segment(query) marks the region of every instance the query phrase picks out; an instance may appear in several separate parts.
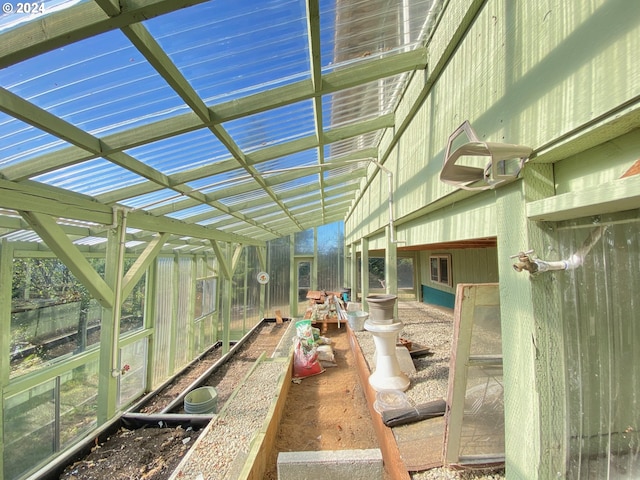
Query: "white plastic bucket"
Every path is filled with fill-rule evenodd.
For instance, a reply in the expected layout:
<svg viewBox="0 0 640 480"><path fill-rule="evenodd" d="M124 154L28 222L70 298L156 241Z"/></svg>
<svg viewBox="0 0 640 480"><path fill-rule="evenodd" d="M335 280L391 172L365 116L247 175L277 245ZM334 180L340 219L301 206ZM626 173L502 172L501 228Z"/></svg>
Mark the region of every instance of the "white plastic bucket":
<svg viewBox="0 0 640 480"><path fill-rule="evenodd" d="M350 328L354 331L364 331L364 324L367 319L369 315L367 312L361 311L357 311L353 312L347 312L347 317Z"/></svg>
<svg viewBox="0 0 640 480"><path fill-rule="evenodd" d="M202 414L211 413L217 408L217 393L214 387L208 386L207 386L194 389L187 394L184 399L184 409L186 413L195 414Z"/></svg>

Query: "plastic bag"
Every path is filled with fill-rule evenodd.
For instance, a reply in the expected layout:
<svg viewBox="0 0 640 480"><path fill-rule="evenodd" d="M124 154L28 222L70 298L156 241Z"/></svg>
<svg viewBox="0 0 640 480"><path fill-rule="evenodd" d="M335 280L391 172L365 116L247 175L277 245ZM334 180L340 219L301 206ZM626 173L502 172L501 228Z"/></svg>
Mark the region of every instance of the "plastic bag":
<svg viewBox="0 0 640 480"><path fill-rule="evenodd" d="M300 341L305 349L308 351L314 346L316 342L314 334L312 325L310 320L301 320L296 322L296 329L297 337Z"/></svg>
<svg viewBox="0 0 640 480"><path fill-rule="evenodd" d="M318 360L323 367L330 367L337 366L334 355L333 348L329 345L319 345L317 348Z"/></svg>

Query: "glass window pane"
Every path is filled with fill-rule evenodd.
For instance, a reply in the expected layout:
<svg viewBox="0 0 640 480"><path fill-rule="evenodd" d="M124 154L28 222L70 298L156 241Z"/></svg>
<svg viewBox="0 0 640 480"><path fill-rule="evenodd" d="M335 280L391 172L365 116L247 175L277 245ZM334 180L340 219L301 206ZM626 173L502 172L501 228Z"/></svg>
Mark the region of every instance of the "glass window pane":
<svg viewBox="0 0 640 480"><path fill-rule="evenodd" d="M80 366L61 376L60 395L60 422L61 448L65 448L96 424L97 414L98 375L98 359L85 365Z"/></svg>
<svg viewBox="0 0 640 480"><path fill-rule="evenodd" d="M378 289L385 288L385 259L382 257L375 258L369 258L369 289Z"/></svg>
<svg viewBox="0 0 640 480"><path fill-rule="evenodd" d="M398 279L398 288L402 288L411 289L414 287L414 273L413 258L399 258L398 261L398 267L397 271Z"/></svg>
<svg viewBox="0 0 640 480"><path fill-rule="evenodd" d="M460 457L468 457L488 455L498 457L504 454L504 411L502 366L471 366L468 371L467 388L465 396L465 405L460 442Z"/></svg>
<svg viewBox="0 0 640 480"><path fill-rule="evenodd" d="M146 282L146 275L143 275L134 288L131 294L124 300L121 310L121 333L129 333L143 328L144 324L144 313ZM136 259L125 259L125 271L127 271Z"/></svg>
<svg viewBox="0 0 640 480"><path fill-rule="evenodd" d="M439 258L440 266L440 282L443 283L448 284L449 282L448 262L448 258L444 257Z"/></svg>
<svg viewBox="0 0 640 480"><path fill-rule="evenodd" d="M146 379L147 351L147 340L146 338L126 346L121 349L121 374L119 377L119 398L118 405L121 406L129 404L145 391Z"/></svg>
<svg viewBox="0 0 640 480"><path fill-rule="evenodd" d="M78 281L62 262L56 259L21 259L14 259L13 266L11 332L11 374L12 378L37 369L46 362L65 355L78 353L99 342L100 325L102 312L100 305L92 299L85 287ZM90 259L95 269L100 273L104 272L104 259Z"/></svg>
<svg viewBox="0 0 640 480"><path fill-rule="evenodd" d="M4 478L17 478L51 455L56 451L55 426L55 380L50 380L31 389L6 398L4 404Z"/></svg>
<svg viewBox="0 0 640 480"><path fill-rule="evenodd" d="M205 279L200 279L196 281L196 289L195 312L194 317L197 319L207 315L215 311L215 295L217 282L217 278L209 278Z"/></svg>
<svg viewBox="0 0 640 480"><path fill-rule="evenodd" d="M304 231L298 232L295 235L295 254L309 255L313 255L314 251L314 229L309 229Z"/></svg>
<svg viewBox="0 0 640 480"><path fill-rule="evenodd" d="M430 264L431 280L435 282L438 282L440 277L439 276L439 262L437 257L431 257L430 260Z"/></svg>

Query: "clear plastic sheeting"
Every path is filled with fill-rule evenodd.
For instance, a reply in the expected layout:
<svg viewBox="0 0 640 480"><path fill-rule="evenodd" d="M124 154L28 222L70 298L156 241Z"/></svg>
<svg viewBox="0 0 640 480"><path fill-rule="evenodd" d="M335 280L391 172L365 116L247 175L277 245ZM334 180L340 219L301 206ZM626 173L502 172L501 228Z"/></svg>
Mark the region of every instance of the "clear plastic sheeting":
<svg viewBox="0 0 640 480"><path fill-rule="evenodd" d="M631 479L640 478L640 370L635 366L640 365L640 303L638 293L640 286L637 273L640 267L640 210L626 212L558 224L557 237L560 258L569 258L582 244L594 228L605 227L602 237L592 248L580 268L557 275L561 290L567 377L568 479Z"/></svg>

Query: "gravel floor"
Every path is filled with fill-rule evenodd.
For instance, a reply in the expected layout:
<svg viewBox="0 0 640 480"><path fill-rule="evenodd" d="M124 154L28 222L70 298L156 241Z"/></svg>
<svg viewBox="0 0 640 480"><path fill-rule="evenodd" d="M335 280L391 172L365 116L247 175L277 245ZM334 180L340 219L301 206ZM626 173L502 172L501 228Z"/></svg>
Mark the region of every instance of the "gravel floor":
<svg viewBox="0 0 640 480"><path fill-rule="evenodd" d="M253 434L261 427L274 394L278 380L282 374L281 365L268 362L260 365L230 404L227 414L213 421L189 453L189 457L174 473L174 478L198 480L232 478L243 466ZM398 315L404 326L399 336L408 339L416 345L429 347L430 355L413 359L417 371L410 375L411 385L406 394L413 405L439 398L446 398L447 393L449 364L453 327L453 314L451 310L431 306L418 302L400 302L398 304ZM453 470L445 468L438 468L410 475L413 480L461 479L466 480L504 480L504 471L489 471ZM371 334L365 331L355 333L366 360L371 367L374 361L375 348ZM290 339L285 333L283 340L287 351ZM224 442L216 441L222 437L226 438Z"/></svg>
<svg viewBox="0 0 640 480"><path fill-rule="evenodd" d="M453 334L453 310L437 307L414 301L398 301L398 319L404 323L399 337L409 340L415 345L428 347L431 355L414 358L416 372L409 375L411 383L409 389L405 392L410 402L415 405L438 399L447 397L449 365ZM466 480L497 480L505 478L503 470L455 470L444 468L438 468L411 474L413 480L461 479ZM354 332L370 370L374 369L375 347L372 335L366 331Z"/></svg>
<svg viewBox="0 0 640 480"><path fill-rule="evenodd" d="M284 362L261 362L246 381L238 390L225 412L213 421L201 435L189 454L174 473L172 478L200 480L210 480L238 478L248 456L251 442L256 432L262 427L275 394L277 384L288 364Z"/></svg>

